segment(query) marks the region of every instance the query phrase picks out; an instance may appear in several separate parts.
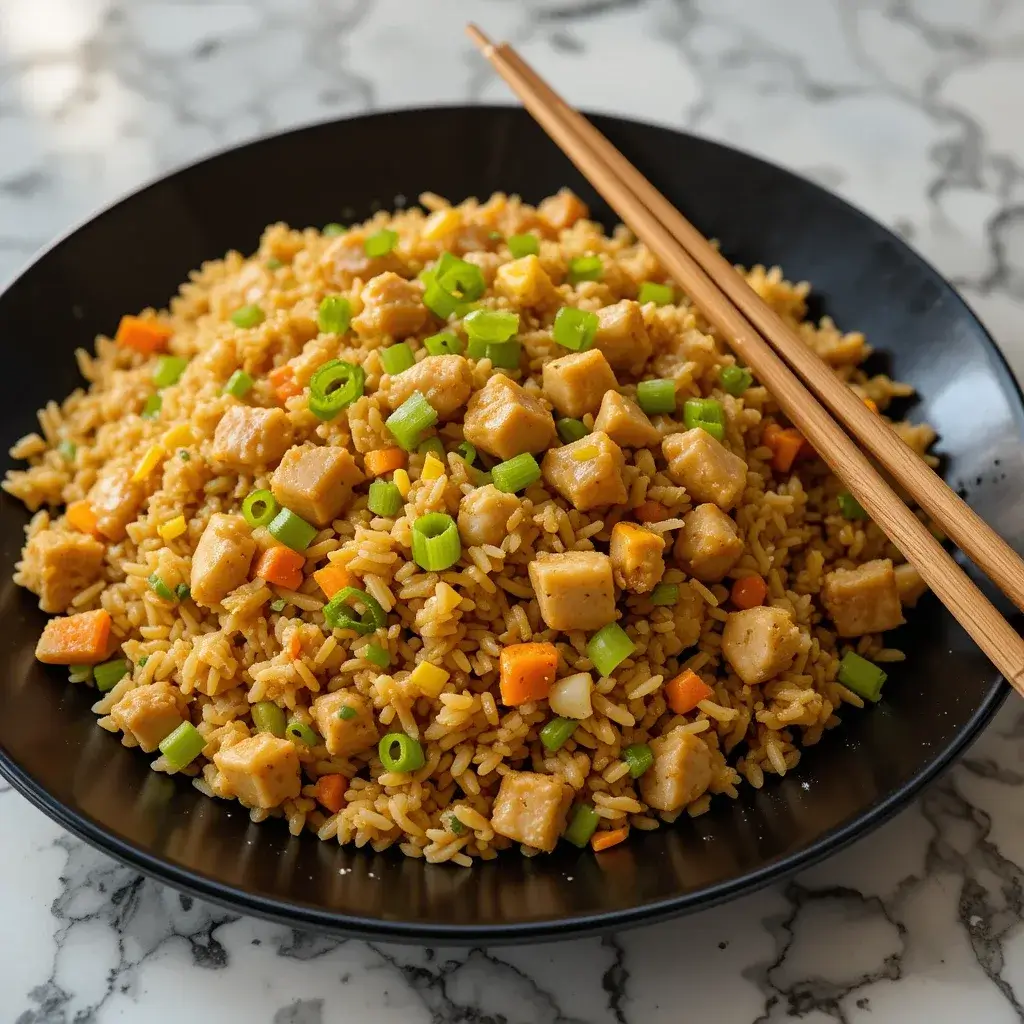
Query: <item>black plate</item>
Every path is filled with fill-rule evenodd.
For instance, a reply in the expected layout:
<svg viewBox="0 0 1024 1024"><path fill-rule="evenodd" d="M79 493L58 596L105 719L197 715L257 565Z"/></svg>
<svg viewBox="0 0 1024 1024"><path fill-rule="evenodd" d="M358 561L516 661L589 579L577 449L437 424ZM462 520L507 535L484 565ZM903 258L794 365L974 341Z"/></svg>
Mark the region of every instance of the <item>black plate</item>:
<svg viewBox="0 0 1024 1024"><path fill-rule="evenodd" d="M569 848L530 860L512 854L467 871L292 837L278 824L253 826L238 805L208 800L185 782L151 772L146 759L95 726L90 692L65 685L63 673L36 664L32 648L45 620L31 597L10 583L8 568L18 556L26 513L6 494L0 503L0 543L5 566L0 587L0 767L13 784L48 815L95 846L169 884L243 911L324 930L394 939L492 943L616 928L677 914L733 897L821 858L881 823L954 758L988 721L1008 689L946 611L929 595L894 642L911 653L907 664L892 669L884 703L863 713L848 711L843 727L808 752L798 771L755 792L747 787L738 803L719 798L708 815L642 836L598 858ZM280 219L297 226L357 218L428 189L455 199L505 190L536 201L566 184L578 191L607 225L615 218L526 114L518 109L473 107L382 114L307 128L218 155L153 184L96 217L50 249L0 296L0 332L8 365L0 385L0 437L4 446L34 427L34 409L80 384L71 351L115 327L120 313L164 304L192 267L231 248L252 251L264 224ZM1019 548L1024 540L1024 507L1013 500L1024 478L1021 395L989 336L953 290L898 238L831 194L779 168L727 148L665 129L601 116L596 122L678 206L738 262L780 263L791 277L815 283L815 314L827 312L843 327L861 329L922 396L911 413L938 426L949 479L966 487L976 509Z"/></svg>

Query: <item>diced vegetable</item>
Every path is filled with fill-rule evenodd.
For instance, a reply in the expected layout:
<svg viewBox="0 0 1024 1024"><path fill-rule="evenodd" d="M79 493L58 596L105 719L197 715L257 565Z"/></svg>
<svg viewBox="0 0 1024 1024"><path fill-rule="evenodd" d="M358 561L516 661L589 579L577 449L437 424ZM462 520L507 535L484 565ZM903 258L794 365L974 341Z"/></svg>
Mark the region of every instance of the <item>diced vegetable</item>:
<svg viewBox="0 0 1024 1024"><path fill-rule="evenodd" d="M180 771L186 767L201 754L206 742L201 733L189 721L184 721L159 743L159 749L164 758L175 770Z"/></svg>
<svg viewBox="0 0 1024 1024"><path fill-rule="evenodd" d="M108 692L129 672L127 661L121 658L96 665L93 670L93 675L97 688L101 692Z"/></svg>
<svg viewBox="0 0 1024 1024"><path fill-rule="evenodd" d="M380 668L385 668L389 666L391 658L389 652L382 646L376 643L366 644L360 653L361 657Z"/></svg>
<svg viewBox="0 0 1024 1024"><path fill-rule="evenodd" d="M731 590L731 601L737 608L746 609L757 607L763 604L768 594L768 588L764 579L758 575L752 575L739 578L734 583Z"/></svg>
<svg viewBox="0 0 1024 1024"><path fill-rule="evenodd" d="M429 354L434 356L451 354L456 355L461 354L464 349L463 342L454 334L450 332L443 332L425 338L423 343Z"/></svg>
<svg viewBox="0 0 1024 1024"><path fill-rule="evenodd" d="M519 329L519 315L510 311L479 309L468 314L462 322L469 339L487 343L499 343L509 341Z"/></svg>
<svg viewBox="0 0 1024 1024"><path fill-rule="evenodd" d="M762 439L765 445L772 450L772 467L777 471L783 473L789 472L804 444L804 439L802 434L794 428L781 428L775 423L768 425L763 432Z"/></svg>
<svg viewBox="0 0 1024 1024"><path fill-rule="evenodd" d="M157 388L164 388L174 385L180 378L187 366L189 361L182 357L167 355L161 355L158 360L153 372L153 381Z"/></svg>
<svg viewBox="0 0 1024 1024"><path fill-rule="evenodd" d="M581 849L585 847L596 830L601 819L592 805L581 803L576 806L569 824L562 837Z"/></svg>
<svg viewBox="0 0 1024 1024"><path fill-rule="evenodd" d="M148 355L164 349L173 332L151 320L144 320L138 317L127 315L121 318L115 337L116 344L133 349L140 353Z"/></svg>
<svg viewBox="0 0 1024 1024"><path fill-rule="evenodd" d="M675 381L667 379L644 380L637 384L637 403L643 412L649 415L673 413L676 408Z"/></svg>
<svg viewBox="0 0 1024 1024"><path fill-rule="evenodd" d="M665 684L664 690L667 703L673 712L682 715L694 710L700 701L714 697L714 691L695 673L691 669L686 669L672 680Z"/></svg>
<svg viewBox="0 0 1024 1024"><path fill-rule="evenodd" d="M411 348L407 342L402 342L377 350L383 368L389 375L394 376L413 366L415 362L415 357Z"/></svg>
<svg viewBox="0 0 1024 1024"><path fill-rule="evenodd" d="M887 678L887 673L876 665L851 651L846 653L840 661L837 678L841 684L865 700L876 702L880 699L882 687Z"/></svg>
<svg viewBox="0 0 1024 1024"><path fill-rule="evenodd" d="M466 465L471 467L476 459L477 455L477 451L474 445L469 442L464 440L456 446L455 451L464 461Z"/></svg>
<svg viewBox="0 0 1024 1024"><path fill-rule="evenodd" d="M370 484L368 495L368 509L376 515L392 517L403 507L404 502L397 486L393 483L375 479Z"/></svg>
<svg viewBox="0 0 1024 1024"><path fill-rule="evenodd" d="M415 739L403 733L387 733L379 742L378 749L378 756L383 766L387 771L396 772L414 772L422 768L425 763L425 757L421 744Z"/></svg>
<svg viewBox="0 0 1024 1024"><path fill-rule="evenodd" d="M336 717L343 721L351 721L357 718L359 713L355 707L345 704L336 713Z"/></svg>
<svg viewBox="0 0 1024 1024"><path fill-rule="evenodd" d="M318 309L318 326L321 332L340 335L345 333L349 327L351 316L351 304L346 297L339 295L330 295L322 299Z"/></svg>
<svg viewBox="0 0 1024 1024"><path fill-rule="evenodd" d="M749 369L735 365L728 365L721 368L719 375L719 380L722 387L727 393L735 397L741 396L753 383L753 375Z"/></svg>
<svg viewBox="0 0 1024 1024"><path fill-rule="evenodd" d="M535 255L539 253L539 241L535 235L527 233L509 236L506 241L508 247L513 258L519 259L529 255Z"/></svg>
<svg viewBox="0 0 1024 1024"><path fill-rule="evenodd" d="M154 573L149 576L147 581L150 587L157 596L166 601L171 602L175 602L175 596L173 591L158 574Z"/></svg>
<svg viewBox="0 0 1024 1024"><path fill-rule="evenodd" d="M188 600L191 596L191 591L189 585L185 583L179 583L175 588L175 593L176 599L180 602Z"/></svg>
<svg viewBox="0 0 1024 1024"><path fill-rule="evenodd" d="M427 481L433 481L438 479L445 474L445 465L435 454L431 453L426 456L421 472L421 479Z"/></svg>
<svg viewBox="0 0 1024 1024"><path fill-rule="evenodd" d="M417 391L412 394L386 419L385 424L401 447L409 451L414 450L420 441L423 432L437 422L438 414L423 395Z"/></svg>
<svg viewBox="0 0 1024 1024"><path fill-rule="evenodd" d="M364 591L351 586L346 586L334 594L323 610L325 620L332 629L351 629L361 635L367 635L386 626L386 613L380 604L371 596ZM356 603L362 604L365 610L357 617L352 606Z"/></svg>
<svg viewBox="0 0 1024 1024"><path fill-rule="evenodd" d="M640 305L644 305L648 303L653 303L658 306L671 304L674 300L674 288L670 285L647 281L643 281L639 287L637 300Z"/></svg>
<svg viewBox="0 0 1024 1024"><path fill-rule="evenodd" d="M364 253L371 258L383 257L393 250L398 241L398 234L394 231L387 228L368 236L364 242Z"/></svg>
<svg viewBox="0 0 1024 1024"><path fill-rule="evenodd" d="M633 653L635 645L618 623L612 622L598 630L589 640L586 648L588 656L602 677L610 677L617 667Z"/></svg>
<svg viewBox="0 0 1024 1024"><path fill-rule="evenodd" d="M417 565L428 571L442 571L449 568L456 563L461 555L461 542L455 521L448 514L435 512L424 515L415 520L412 525L412 556Z"/></svg>
<svg viewBox="0 0 1024 1024"><path fill-rule="evenodd" d="M574 285L583 281L600 281L603 275L603 263L598 255L588 255L570 259L568 269L568 281Z"/></svg>
<svg viewBox="0 0 1024 1024"><path fill-rule="evenodd" d="M348 778L341 774L328 774L318 777L315 786L315 796L317 801L332 814L337 814L345 806L345 794L348 788Z"/></svg>
<svg viewBox="0 0 1024 1024"><path fill-rule="evenodd" d="M278 598L270 602L271 610L278 613L283 612L289 602L282 598Z"/></svg>
<svg viewBox="0 0 1024 1024"><path fill-rule="evenodd" d="M486 281L480 268L474 264L456 257L451 252L444 252L433 269L434 281L446 293L459 302L471 302L481 297L486 289Z"/></svg>
<svg viewBox="0 0 1024 1024"><path fill-rule="evenodd" d="M96 664L106 655L111 629L111 616L104 608L63 617L56 617L47 622L36 648L36 656L39 661L49 664L69 665L74 664Z"/></svg>
<svg viewBox="0 0 1024 1024"><path fill-rule="evenodd" d="M865 520L869 518L868 514L855 497L849 492L844 491L837 496L837 503L843 517L848 520Z"/></svg>
<svg viewBox="0 0 1024 1024"><path fill-rule="evenodd" d="M282 545L275 545L262 553L256 564L255 575L270 583L295 591L302 585L305 560L303 555Z"/></svg>
<svg viewBox="0 0 1024 1024"><path fill-rule="evenodd" d="M97 517L90 503L86 500L81 500L67 504L66 515L69 524L81 532L95 535L98 534Z"/></svg>
<svg viewBox="0 0 1024 1024"><path fill-rule="evenodd" d="M281 260L275 257L270 257L265 264L266 269L272 271L278 270L284 265Z"/></svg>
<svg viewBox="0 0 1024 1024"><path fill-rule="evenodd" d="M698 399L692 398L686 400L684 404L684 421L687 429L701 428L719 441L724 440L725 430L725 415L723 406L715 399Z"/></svg>
<svg viewBox="0 0 1024 1024"><path fill-rule="evenodd" d="M140 414L143 418L152 419L156 419L162 410L162 396L158 393L151 395L147 397Z"/></svg>
<svg viewBox="0 0 1024 1024"><path fill-rule="evenodd" d="M70 440L64 439L57 446L57 451L64 460L72 463L75 459L77 451L77 445Z"/></svg>
<svg viewBox="0 0 1024 1024"><path fill-rule="evenodd" d="M634 508L633 511L637 520L644 523L659 522L663 521L668 518L669 514L667 509L658 502L647 500Z"/></svg>
<svg viewBox="0 0 1024 1024"><path fill-rule="evenodd" d="M233 373L224 386L224 392L240 399L244 397L252 388L254 384L254 380L246 371L239 369Z"/></svg>
<svg viewBox="0 0 1024 1024"><path fill-rule="evenodd" d="M295 380L293 368L286 364L275 368L268 373L268 378L278 399L282 404L290 398L302 393L302 389Z"/></svg>
<svg viewBox="0 0 1024 1024"><path fill-rule="evenodd" d="M294 741L299 742L306 746L316 746L320 741L320 737L315 730L305 723L298 719L293 718L288 721L285 730L285 737Z"/></svg>
<svg viewBox="0 0 1024 1024"><path fill-rule="evenodd" d="M334 359L320 366L312 375L309 382L310 391L309 406L310 411L321 420L330 420L363 395L365 383L365 371L359 366L342 360Z"/></svg>
<svg viewBox="0 0 1024 1024"><path fill-rule="evenodd" d="M268 527L278 513L280 507L269 489L259 489L249 494L244 500L242 506L242 513L248 525L253 528L260 527Z"/></svg>
<svg viewBox="0 0 1024 1024"><path fill-rule="evenodd" d="M633 743L622 750L622 759L629 767L629 775L635 779L643 775L652 765L654 761L654 755L650 746L645 743Z"/></svg>
<svg viewBox="0 0 1024 1024"><path fill-rule="evenodd" d="M161 445L156 444L149 447L136 467L131 477L131 482L140 482L145 479L153 472L163 459L166 453Z"/></svg>
<svg viewBox="0 0 1024 1024"><path fill-rule="evenodd" d="M257 305L251 304L240 307L231 314L231 321L238 327L244 329L249 329L257 326L265 320L265 315L262 309Z"/></svg>
<svg viewBox="0 0 1024 1024"><path fill-rule="evenodd" d="M660 606L673 606L678 603L679 593L679 588L678 584L659 583L650 594L650 600L653 605Z"/></svg>
<svg viewBox="0 0 1024 1024"><path fill-rule="evenodd" d="M520 363L522 347L518 340L510 340L502 342L484 342L475 338L470 340L467 354L472 358L479 359L488 358L496 368L517 369Z"/></svg>
<svg viewBox="0 0 1024 1024"><path fill-rule="evenodd" d="M435 699L439 696L444 686L450 677L450 673L443 669L428 662L420 662L409 676L409 683L427 697Z"/></svg>
<svg viewBox="0 0 1024 1024"><path fill-rule="evenodd" d="M494 486L500 491L507 493L516 493L527 488L541 478L541 469L533 455L527 452L495 465L491 471Z"/></svg>
<svg viewBox="0 0 1024 1024"><path fill-rule="evenodd" d="M187 528L187 524L184 515L179 515L158 526L158 532L165 541L170 541L180 536L186 532Z"/></svg>
<svg viewBox="0 0 1024 1024"><path fill-rule="evenodd" d="M570 418L562 418L556 421L556 429L561 440L566 444L572 443L586 436L590 432L586 426L581 420Z"/></svg>
<svg viewBox="0 0 1024 1024"><path fill-rule="evenodd" d="M558 656L556 648L550 643L533 642L505 646L500 653L500 690L502 702L507 706L516 706L548 697L557 672Z"/></svg>
<svg viewBox="0 0 1024 1024"><path fill-rule="evenodd" d="M407 498L411 489L411 481L405 468L399 468L394 471L393 477L393 481L398 488L403 500Z"/></svg>
<svg viewBox="0 0 1024 1024"><path fill-rule="evenodd" d="M354 578L350 572L342 566L335 563L331 563L326 566L314 572L313 577L328 600L332 599L339 591L352 585Z"/></svg>
<svg viewBox="0 0 1024 1024"><path fill-rule="evenodd" d="M551 686L548 698L551 709L560 717L582 720L590 717L593 713L591 699L594 681L589 673L581 672L555 680Z"/></svg>
<svg viewBox="0 0 1024 1024"><path fill-rule="evenodd" d="M599 852L608 849L625 841L628 836L629 831L629 827L620 827L620 828L596 832L592 836L590 840L591 849L595 852Z"/></svg>
<svg viewBox="0 0 1024 1024"><path fill-rule="evenodd" d="M285 737L286 719L284 710L273 701L262 701L251 705L250 712L257 732L267 732L279 738Z"/></svg>
<svg viewBox="0 0 1024 1024"><path fill-rule="evenodd" d="M294 513L285 508L281 508L267 527L272 536L281 543L296 551L304 551L309 545L317 532L316 528Z"/></svg>
<svg viewBox="0 0 1024 1024"><path fill-rule="evenodd" d="M407 459L406 453L399 447L384 448L367 453L364 458L364 464L368 475L378 477L404 466Z"/></svg>
<svg viewBox="0 0 1024 1024"><path fill-rule="evenodd" d="M336 237L345 233L346 229L342 224L335 222L330 222L321 229L321 233L326 237Z"/></svg>
<svg viewBox="0 0 1024 1024"><path fill-rule="evenodd" d="M558 310L553 325L553 338L559 345L577 352L588 350L593 344L599 324L597 313L566 306Z"/></svg>
<svg viewBox="0 0 1024 1024"><path fill-rule="evenodd" d="M563 746L575 731L579 724L576 720L558 717L549 721L540 731L540 739L543 746L550 752L555 752Z"/></svg>

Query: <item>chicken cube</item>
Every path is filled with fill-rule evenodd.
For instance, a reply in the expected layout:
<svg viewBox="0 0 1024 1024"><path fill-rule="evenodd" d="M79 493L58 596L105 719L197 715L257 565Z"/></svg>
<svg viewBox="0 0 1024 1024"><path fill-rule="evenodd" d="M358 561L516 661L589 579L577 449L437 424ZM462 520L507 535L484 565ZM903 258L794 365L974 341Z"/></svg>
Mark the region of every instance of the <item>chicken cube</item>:
<svg viewBox="0 0 1024 1024"><path fill-rule="evenodd" d="M623 447L638 449L656 445L661 439L661 435L647 416L634 401L613 390L609 390L605 394L594 424L594 430L606 433L614 442Z"/></svg>
<svg viewBox="0 0 1024 1024"><path fill-rule="evenodd" d="M701 428L697 427L681 433L671 434L662 441L662 449L668 464L668 472L675 482L685 487L690 496L698 502L713 502L726 512L738 502L746 484L747 466L743 459L729 451L724 445Z"/></svg>
<svg viewBox="0 0 1024 1024"><path fill-rule="evenodd" d="M608 555L594 551L571 551L562 553L542 553L529 563L528 569L530 580L536 595L541 617L549 628L561 631L598 629L615 620L615 601L612 564Z"/></svg>
<svg viewBox="0 0 1024 1024"><path fill-rule="evenodd" d="M489 484L475 489L461 499L458 516L458 529L462 542L470 546L491 545L499 547L508 533L507 522L514 512L521 507L521 501L516 495L503 492Z"/></svg>
<svg viewBox="0 0 1024 1024"><path fill-rule="evenodd" d="M287 414L280 408L271 409L238 405L232 405L225 413L216 427L210 454L213 461L221 467L243 470L276 462L290 446L292 441L292 428Z"/></svg>
<svg viewBox="0 0 1024 1024"><path fill-rule="evenodd" d="M524 452L538 453L545 450L555 443L556 437L554 421L543 401L502 374L496 374L469 400L464 419L464 436L473 445L505 461Z"/></svg>
<svg viewBox="0 0 1024 1024"><path fill-rule="evenodd" d="M536 209L540 218L556 231L560 231L573 225L577 221L588 216L588 208L576 195L567 188L563 188L556 194L543 200Z"/></svg>
<svg viewBox="0 0 1024 1024"><path fill-rule="evenodd" d="M420 392L435 410L441 420L449 419L466 403L472 392L472 371L469 363L464 357L456 355L440 355L426 357L408 369L388 379L387 400L392 409L396 409L415 392Z"/></svg>
<svg viewBox="0 0 1024 1024"><path fill-rule="evenodd" d="M928 586L914 566L908 563L895 566L894 571L901 607L914 607L919 599L928 590Z"/></svg>
<svg viewBox="0 0 1024 1024"><path fill-rule="evenodd" d="M245 805L264 809L276 807L286 800L298 797L301 787L299 758L294 744L287 739L279 738L267 731L250 737L220 750L213 755L213 761L220 774L218 789L225 795L236 797Z"/></svg>
<svg viewBox="0 0 1024 1024"><path fill-rule="evenodd" d="M280 504L322 529L337 518L351 500L353 488L365 478L347 449L334 446L304 446L288 449L271 479L271 491Z"/></svg>
<svg viewBox="0 0 1024 1024"><path fill-rule="evenodd" d="M210 607L215 606L229 593L247 580L251 562L257 546L245 521L241 516L215 512L210 518L192 556L190 581L191 597L199 605Z"/></svg>
<svg viewBox="0 0 1024 1024"><path fill-rule="evenodd" d="M82 533L44 529L33 535L26 545L19 570L27 586L40 597L39 606L45 612L53 613L65 611L75 595L93 583L99 576L106 547L93 537Z"/></svg>
<svg viewBox="0 0 1024 1024"><path fill-rule="evenodd" d="M526 771L505 773L493 806L491 824L495 832L522 844L548 852L553 850L565 826L566 815L572 798L572 790L557 777Z"/></svg>
<svg viewBox="0 0 1024 1024"><path fill-rule="evenodd" d="M678 811L700 797L708 789L712 778L711 755L709 748L698 736L684 731L684 726L677 726L668 733L652 740L650 746L655 758L651 768L640 777L639 787L643 800L652 808L665 812Z"/></svg>
<svg viewBox="0 0 1024 1024"><path fill-rule="evenodd" d="M542 471L545 481L581 512L597 507L625 503L628 494L623 475L625 460L621 450L606 434L596 431L570 444L549 450L542 461Z"/></svg>
<svg viewBox="0 0 1024 1024"><path fill-rule="evenodd" d="M759 685L789 668L801 646L802 636L789 611L771 606L763 606L730 613L722 634L722 652L726 660L743 682L749 685Z"/></svg>
<svg viewBox="0 0 1024 1024"><path fill-rule="evenodd" d="M403 270L403 262L398 247L379 257L367 256L364 245L368 235L363 229L352 229L334 240L326 247L321 258L320 267L325 279L339 289L347 289L357 277L366 282L389 271L393 272Z"/></svg>
<svg viewBox="0 0 1024 1024"><path fill-rule="evenodd" d="M714 503L703 503L683 516L683 526L677 536L674 550L675 556L683 569L698 580L707 583L720 581L736 563L743 551L743 544L734 521Z"/></svg>
<svg viewBox="0 0 1024 1024"><path fill-rule="evenodd" d="M619 522L613 526L609 550L615 582L618 586L638 594L650 592L661 579L665 570L663 554L666 542L663 536L633 523Z"/></svg>
<svg viewBox="0 0 1024 1024"><path fill-rule="evenodd" d="M419 282L406 280L390 270L375 277L366 284L361 293L363 311L352 320L352 327L360 336L386 335L392 337L405 337L416 333L427 322L428 310L423 304L423 290Z"/></svg>
<svg viewBox="0 0 1024 1024"><path fill-rule="evenodd" d="M352 691L337 690L318 697L311 706L311 713L331 755L344 757L364 751L376 745L380 737L375 720L372 706L366 698Z"/></svg>
<svg viewBox="0 0 1024 1024"><path fill-rule="evenodd" d="M96 529L111 541L117 542L125 538L127 525L134 520L145 496L145 491L141 484L131 480L131 469L122 467L103 471L88 494L88 501L96 517Z"/></svg>
<svg viewBox="0 0 1024 1024"><path fill-rule="evenodd" d="M878 559L863 564L855 569L837 569L826 575L821 592L822 603L833 622L839 636L852 637L889 630L904 623L897 581L891 559Z"/></svg>
<svg viewBox="0 0 1024 1024"><path fill-rule="evenodd" d="M639 374L653 351L653 345L646 328L639 303L632 300L624 300L596 311L599 322L593 345L603 353L614 370Z"/></svg>
<svg viewBox="0 0 1024 1024"><path fill-rule="evenodd" d="M559 296L550 278L544 269L537 255L531 254L498 267L495 278L495 289L516 304L530 308L539 308L558 301Z"/></svg>
<svg viewBox="0 0 1024 1024"><path fill-rule="evenodd" d="M543 368L543 393L552 405L566 416L578 418L587 413L597 413L605 394L617 388L616 378L604 355L598 349L590 349L584 352L572 353L546 363Z"/></svg>
<svg viewBox="0 0 1024 1024"><path fill-rule="evenodd" d="M120 731L133 737L145 753L153 752L163 740L180 725L183 719L176 700L174 688L164 681L140 686L126 693L111 709L110 714Z"/></svg>

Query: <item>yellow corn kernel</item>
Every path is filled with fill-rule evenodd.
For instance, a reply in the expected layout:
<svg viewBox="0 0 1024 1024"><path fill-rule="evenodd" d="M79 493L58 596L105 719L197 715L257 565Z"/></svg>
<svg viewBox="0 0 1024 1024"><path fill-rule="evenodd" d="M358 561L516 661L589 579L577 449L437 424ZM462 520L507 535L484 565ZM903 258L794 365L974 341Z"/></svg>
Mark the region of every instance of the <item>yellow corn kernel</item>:
<svg viewBox="0 0 1024 1024"><path fill-rule="evenodd" d="M161 442L165 449L172 450L177 447L186 446L190 444L195 440L189 423L183 423L170 428L164 435Z"/></svg>
<svg viewBox="0 0 1024 1024"><path fill-rule="evenodd" d="M167 541L173 540L186 532L187 526L184 515L179 515L164 523L158 528L158 532L163 539Z"/></svg>
<svg viewBox="0 0 1024 1024"><path fill-rule="evenodd" d="M429 241L437 240L458 230L461 223L461 218L458 210L450 207L438 210L431 214L424 223L422 238Z"/></svg>
<svg viewBox="0 0 1024 1024"><path fill-rule="evenodd" d="M399 468L394 471L393 477L393 481L398 488L403 499L408 497L411 486L411 482L407 471L403 468Z"/></svg>
<svg viewBox="0 0 1024 1024"><path fill-rule="evenodd" d="M165 455L165 449L159 444L154 444L147 450L137 466L131 478L132 482L139 482L148 477L159 464Z"/></svg>
<svg viewBox="0 0 1024 1024"><path fill-rule="evenodd" d="M421 662L410 675L409 682L425 696L435 699L439 696L445 684L449 678L449 673L443 669L427 662Z"/></svg>
<svg viewBox="0 0 1024 1024"><path fill-rule="evenodd" d="M445 468L441 461L432 453L428 453L425 459L421 473L421 479L429 481L433 481L443 476L445 472Z"/></svg>

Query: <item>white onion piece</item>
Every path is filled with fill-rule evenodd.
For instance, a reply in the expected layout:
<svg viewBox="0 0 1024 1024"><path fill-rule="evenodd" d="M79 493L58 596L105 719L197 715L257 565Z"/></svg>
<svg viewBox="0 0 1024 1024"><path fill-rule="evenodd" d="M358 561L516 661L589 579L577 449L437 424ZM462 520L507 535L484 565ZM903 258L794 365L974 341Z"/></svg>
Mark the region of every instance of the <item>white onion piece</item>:
<svg viewBox="0 0 1024 1024"><path fill-rule="evenodd" d="M592 715L591 694L593 687L593 680L589 673L584 672L556 680L552 685L549 696L549 704L553 712L560 717L576 719L586 719Z"/></svg>

